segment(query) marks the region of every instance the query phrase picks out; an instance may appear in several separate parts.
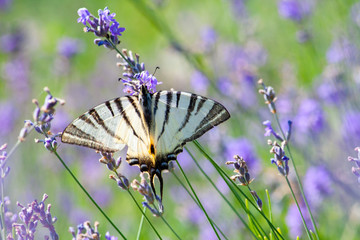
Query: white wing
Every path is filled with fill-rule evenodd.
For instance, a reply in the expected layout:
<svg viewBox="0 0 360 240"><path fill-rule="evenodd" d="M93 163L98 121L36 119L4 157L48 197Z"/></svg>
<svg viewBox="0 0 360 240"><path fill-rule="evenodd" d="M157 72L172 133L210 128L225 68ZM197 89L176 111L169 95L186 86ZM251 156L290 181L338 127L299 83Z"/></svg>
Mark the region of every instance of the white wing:
<svg viewBox="0 0 360 240"><path fill-rule="evenodd" d="M181 152L185 143L193 140L199 137L212 128L228 119L230 115L226 109L219 103L213 100L194 94L184 92L162 91L154 94L153 97L155 124L155 143L157 154L165 156L172 155L171 158L176 157L177 154Z"/></svg>
<svg viewBox="0 0 360 240"><path fill-rule="evenodd" d="M133 96L126 96L108 101L93 108L76 119L63 131L62 138L62 142L90 147L105 152L113 152L121 150L127 145L130 147L128 151L142 154L141 153L148 144L148 132L142 120L142 114L137 97Z"/></svg>

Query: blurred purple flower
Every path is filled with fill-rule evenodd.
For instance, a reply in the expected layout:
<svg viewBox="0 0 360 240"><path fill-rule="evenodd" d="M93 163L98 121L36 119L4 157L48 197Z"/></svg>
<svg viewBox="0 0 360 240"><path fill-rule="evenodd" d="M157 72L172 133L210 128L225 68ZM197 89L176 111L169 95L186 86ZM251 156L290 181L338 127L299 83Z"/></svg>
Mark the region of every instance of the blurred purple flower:
<svg viewBox="0 0 360 240"><path fill-rule="evenodd" d="M358 178L358 183L360 183L360 147L356 147L355 150L356 152L357 150L358 154L357 158L356 158L349 156L348 159L349 162L353 162L355 163L355 167L352 167L352 171L354 175Z"/></svg>
<svg viewBox="0 0 360 240"><path fill-rule="evenodd" d="M302 134L312 133L315 134L321 132L324 128L326 123L324 113L322 108L318 101L308 98L310 99L304 99L301 103L297 114L295 118L294 124L296 127L296 131Z"/></svg>
<svg viewBox="0 0 360 240"><path fill-rule="evenodd" d="M13 130L16 120L18 113L15 106L12 102L0 102L0 110L1 114L0 121L0 137L3 138L7 137Z"/></svg>
<svg viewBox="0 0 360 240"><path fill-rule="evenodd" d="M10 7L13 1L14 0L0 0L0 10L8 10Z"/></svg>
<svg viewBox="0 0 360 240"><path fill-rule="evenodd" d="M15 214L9 211L9 207L11 203L9 197L5 196L4 199L4 210L5 208L4 214L4 218L5 222L6 232L8 232L8 233L12 231L12 224L16 222L18 217L17 214Z"/></svg>
<svg viewBox="0 0 360 240"><path fill-rule="evenodd" d="M360 2L355 3L353 6L352 5L350 12L351 10L351 17L354 22L360 27Z"/></svg>
<svg viewBox="0 0 360 240"><path fill-rule="evenodd" d="M22 102L21 103L29 99L29 94L30 90L29 83L29 77L30 73L29 64L28 60L21 56L11 59L11 60L3 65L4 75L5 79L13 90L15 95L18 96L14 99L18 102Z"/></svg>
<svg viewBox="0 0 360 240"><path fill-rule="evenodd" d="M360 112L358 111L350 111L344 114L343 118L342 133L345 140L351 142L347 144L357 144L360 140Z"/></svg>
<svg viewBox="0 0 360 240"><path fill-rule="evenodd" d="M0 37L0 47L3 52L8 53L13 53L17 52L21 49L24 38L24 33L19 30L13 33L4 35Z"/></svg>
<svg viewBox="0 0 360 240"><path fill-rule="evenodd" d="M301 237L302 235L304 226L302 220L301 216L297 207L296 204L292 204L289 208L287 213L286 220L287 225L289 229L289 233L294 240L297 236ZM306 224L309 229L313 229L310 217L306 208L304 204L300 204L300 208L305 220Z"/></svg>
<svg viewBox="0 0 360 240"><path fill-rule="evenodd" d="M344 38L340 38L333 41L326 54L326 56L328 63L337 63L344 62L348 64L358 64L360 59L359 54L360 56L360 52L356 45L350 41L350 40L343 37Z"/></svg>
<svg viewBox="0 0 360 240"><path fill-rule="evenodd" d="M205 75L199 71L196 71L192 74L191 79L191 85L194 91L195 92L201 94L206 94L208 86L209 86L209 81Z"/></svg>
<svg viewBox="0 0 360 240"><path fill-rule="evenodd" d="M109 232L106 232L105 237L106 240L118 240L118 238L114 236L111 236Z"/></svg>
<svg viewBox="0 0 360 240"><path fill-rule="evenodd" d="M231 9L234 13L236 17L246 17L247 13L246 5L244 0L231 0Z"/></svg>
<svg viewBox="0 0 360 240"><path fill-rule="evenodd" d="M321 76L321 84L318 86L317 91L318 96L325 102L329 104L339 104L341 100L345 99L347 95L347 91L345 86L344 85L344 70L341 68L337 67L333 65L328 65L323 72Z"/></svg>
<svg viewBox="0 0 360 240"><path fill-rule="evenodd" d="M258 159L255 153L254 148L250 141L245 138L238 138L236 139L232 139L228 140L225 146L225 157L226 161L233 159L234 155L239 155L239 156L244 158L245 159L249 169L253 175L257 175L255 174L260 171L260 164Z"/></svg>
<svg viewBox="0 0 360 240"><path fill-rule="evenodd" d="M306 198L310 201L309 202L310 206L316 208L320 205L321 205L324 199L332 193L332 182L329 173L324 166L313 166L308 169L304 177L304 190Z"/></svg>
<svg viewBox="0 0 360 240"><path fill-rule="evenodd" d="M201 32L201 37L203 44L203 46L205 50L206 51L210 49L214 46L216 42L218 37L216 31L211 27L205 27Z"/></svg>
<svg viewBox="0 0 360 240"><path fill-rule="evenodd" d="M301 21L311 13L312 8L312 4L308 1L304 0L305 1L299 0L280 0L278 3L278 8L279 14L283 17L291 20L296 22L300 22Z"/></svg>
<svg viewBox="0 0 360 240"><path fill-rule="evenodd" d="M64 57L69 59L71 58L82 51L83 43L82 41L77 39L66 37L64 37L58 41L57 50L60 55Z"/></svg>

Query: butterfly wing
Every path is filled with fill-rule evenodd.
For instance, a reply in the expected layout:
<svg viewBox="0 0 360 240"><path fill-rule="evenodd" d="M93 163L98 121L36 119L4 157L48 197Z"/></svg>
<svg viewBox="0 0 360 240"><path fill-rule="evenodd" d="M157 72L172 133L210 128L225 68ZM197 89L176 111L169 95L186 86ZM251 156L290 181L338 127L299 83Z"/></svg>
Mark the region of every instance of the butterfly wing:
<svg viewBox="0 0 360 240"><path fill-rule="evenodd" d="M156 145L157 155L167 157L173 158L172 160L181 152L185 143L198 138L212 128L228 119L230 115L223 105L213 100L194 94L183 92L166 91L156 92L153 96L154 110L158 108L157 113L154 114L156 123L155 132Z"/></svg>
<svg viewBox="0 0 360 240"><path fill-rule="evenodd" d="M122 150L126 145L131 146L128 151L137 155L141 154L144 150L148 141L148 132L143 122L138 100L136 96L126 96L108 101L93 108L76 119L63 131L61 140L65 143L75 144L88 147L105 152L114 152Z"/></svg>

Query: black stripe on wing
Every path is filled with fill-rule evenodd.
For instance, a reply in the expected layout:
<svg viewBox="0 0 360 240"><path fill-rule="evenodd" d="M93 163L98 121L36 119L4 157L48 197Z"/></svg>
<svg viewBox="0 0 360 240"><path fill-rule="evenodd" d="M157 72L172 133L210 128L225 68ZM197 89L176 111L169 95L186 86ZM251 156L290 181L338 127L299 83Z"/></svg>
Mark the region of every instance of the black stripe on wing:
<svg viewBox="0 0 360 240"><path fill-rule="evenodd" d="M189 103L187 110L187 113L184 120L183 120L182 124L179 128L178 131L180 131L186 126L189 121L191 115L195 108L195 106L197 99L197 95L195 94L191 94L191 95Z"/></svg>
<svg viewBox="0 0 360 240"><path fill-rule="evenodd" d="M115 135L115 133L107 127L105 123L96 110L93 108L88 111L89 115L93 117L96 122L110 135L120 141L123 141L119 136Z"/></svg>
<svg viewBox="0 0 360 240"><path fill-rule="evenodd" d="M114 117L114 113L111 106L110 101L106 101L105 104L108 109L113 117Z"/></svg>
<svg viewBox="0 0 360 240"><path fill-rule="evenodd" d="M100 151L107 152L114 152L118 150L116 149L109 148L104 146L102 142L100 142L93 136L83 131L73 124L71 124L67 126L67 127L64 131L61 138L61 141L65 143L74 144L89 147Z"/></svg>
<svg viewBox="0 0 360 240"><path fill-rule="evenodd" d="M158 142L160 138L163 134L165 130L165 125L168 123L170 110L171 109L171 105L173 93L169 91L168 93L167 91L166 98L166 105L164 120L162 125L162 129L157 139ZM159 93L158 95L160 95Z"/></svg>
<svg viewBox="0 0 360 240"><path fill-rule="evenodd" d="M130 121L128 116L127 115L125 110L124 112L124 109L122 105L121 99L119 98L115 98L114 101L118 109L118 110L126 124L132 129L133 134L143 142L145 141L140 137L139 137ZM136 106L134 106L135 111L138 110Z"/></svg>

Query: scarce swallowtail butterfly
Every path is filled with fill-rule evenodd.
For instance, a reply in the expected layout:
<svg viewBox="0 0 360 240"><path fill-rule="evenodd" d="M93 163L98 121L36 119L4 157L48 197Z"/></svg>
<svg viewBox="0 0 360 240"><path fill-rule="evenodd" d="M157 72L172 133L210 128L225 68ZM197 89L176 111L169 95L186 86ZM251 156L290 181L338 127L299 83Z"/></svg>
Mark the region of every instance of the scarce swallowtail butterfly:
<svg viewBox="0 0 360 240"><path fill-rule="evenodd" d="M155 194L154 179L156 175L160 183L161 198L163 190L162 170L167 170L169 161L176 160L178 154L182 152L184 145L188 142L198 138L215 126L227 120L230 116L229 112L218 102L195 94L177 91L161 91L151 94L143 84L138 96L126 96L107 101L91 109L73 121L62 133L62 142L89 147L102 152L116 152L122 150L127 144L128 148L126 160L129 164L139 166L141 172L147 172L150 177L151 186Z"/></svg>

